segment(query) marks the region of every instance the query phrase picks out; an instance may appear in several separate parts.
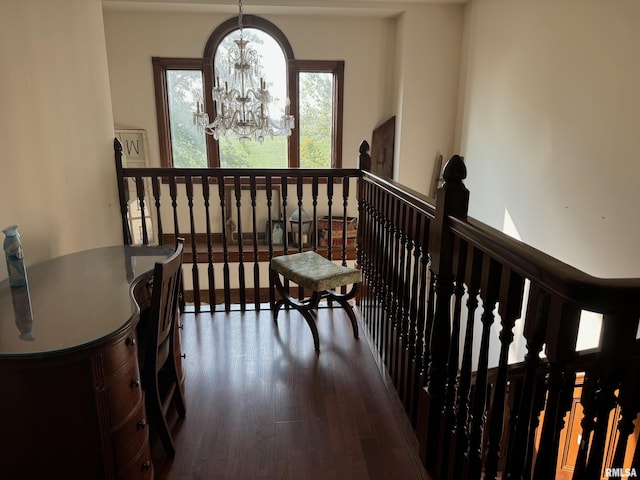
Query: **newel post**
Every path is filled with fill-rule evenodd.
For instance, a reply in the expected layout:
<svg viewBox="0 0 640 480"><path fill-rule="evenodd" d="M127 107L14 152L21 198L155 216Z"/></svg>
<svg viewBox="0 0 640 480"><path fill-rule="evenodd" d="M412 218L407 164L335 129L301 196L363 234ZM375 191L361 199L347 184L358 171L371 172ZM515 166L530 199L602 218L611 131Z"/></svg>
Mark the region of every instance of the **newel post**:
<svg viewBox="0 0 640 480"><path fill-rule="evenodd" d="M125 182L123 174L123 165L122 161L123 153L123 148L119 139L115 136L114 141L114 155L118 190L123 236L124 245L128 245L132 243L131 236L127 219L128 211L128 191L125 186Z"/></svg>
<svg viewBox="0 0 640 480"><path fill-rule="evenodd" d="M367 141L363 140L359 148L359 158L358 165L361 170L367 171L371 171L371 158L369 153L370 151L370 147Z"/></svg>
<svg viewBox="0 0 640 480"><path fill-rule="evenodd" d="M425 385L420 394L417 432L420 444L420 456L428 471L434 469L441 445L440 438L441 416L444 405L447 379L447 366L450 342L451 322L451 299L454 289L454 273L453 269L454 247L454 236L449 227L449 217L466 219L468 210L469 192L463 182L467 174L463 158L455 154L447 163L443 171L444 184L437 190L435 218L431 224L429 232L429 240L431 260L431 271L435 281L435 299L431 299L435 306L433 326L431 332L425 332L430 342L430 354Z"/></svg>

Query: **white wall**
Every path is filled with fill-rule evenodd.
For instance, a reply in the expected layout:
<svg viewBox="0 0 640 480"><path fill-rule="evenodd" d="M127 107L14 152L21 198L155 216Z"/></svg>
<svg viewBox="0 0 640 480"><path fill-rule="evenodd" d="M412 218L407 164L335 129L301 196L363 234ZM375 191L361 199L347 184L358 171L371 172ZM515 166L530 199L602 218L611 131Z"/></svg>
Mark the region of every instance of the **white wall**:
<svg viewBox="0 0 640 480"><path fill-rule="evenodd" d="M632 0L541 0L534 2L503 0L474 0L467 9L465 30L466 68L461 81L463 102L460 109L458 150L466 159L469 175L466 183L471 192L470 215L500 229L507 212L523 241L595 276L640 276L640 258L637 254L637 239L640 233L637 209L640 189L640 164L638 160L638 130L640 126L640 98L638 94L640 29L636 27L640 14L640 2Z"/></svg>
<svg viewBox="0 0 640 480"><path fill-rule="evenodd" d="M9 0L0 3L0 143L2 147L0 185L0 228L19 223L26 261L30 265L62 254L97 246L122 243L113 158L113 125L101 4L100 0L31 0L27 1ZM0 279L6 278L6 270L3 266L0 270Z"/></svg>
<svg viewBox="0 0 640 480"><path fill-rule="evenodd" d="M458 91L458 84L462 37L463 5L423 5L414 7L402 14L399 20L397 48L397 69L398 75L396 89L397 103L396 136L396 179L404 185L425 194L429 193L436 158L440 155L447 161L453 153L453 144Z"/></svg>

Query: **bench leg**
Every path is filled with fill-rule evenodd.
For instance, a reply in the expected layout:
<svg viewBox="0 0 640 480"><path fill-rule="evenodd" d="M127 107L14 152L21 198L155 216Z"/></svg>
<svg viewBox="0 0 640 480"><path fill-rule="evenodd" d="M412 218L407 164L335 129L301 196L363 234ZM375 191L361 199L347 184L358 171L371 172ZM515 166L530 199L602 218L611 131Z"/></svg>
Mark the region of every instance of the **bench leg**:
<svg viewBox="0 0 640 480"><path fill-rule="evenodd" d="M349 292L345 294L341 294L331 290L326 290L323 295L323 297L327 297L336 301L346 312L351 322L354 338L359 338L359 332L356 317L352 305L348 302L356 296L359 284L354 284Z"/></svg>
<svg viewBox="0 0 640 480"><path fill-rule="evenodd" d="M273 319L277 322L277 316L281 307L286 304L292 307L301 313L311 330L313 336L315 351L319 352L319 338L314 316L315 311L322 296L320 292L313 292L312 296L306 300L300 301L291 296L285 289L281 281L278 273L270 268L270 274L272 281L281 297L274 305L273 310Z"/></svg>

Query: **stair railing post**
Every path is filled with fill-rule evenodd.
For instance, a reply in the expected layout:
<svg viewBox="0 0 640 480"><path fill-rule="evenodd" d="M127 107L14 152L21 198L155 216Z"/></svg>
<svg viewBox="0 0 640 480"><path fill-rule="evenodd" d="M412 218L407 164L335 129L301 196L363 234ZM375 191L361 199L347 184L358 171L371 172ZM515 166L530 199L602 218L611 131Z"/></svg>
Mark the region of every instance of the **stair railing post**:
<svg viewBox="0 0 640 480"><path fill-rule="evenodd" d="M123 154L123 148L119 139L115 136L114 141L114 154L119 200L123 234L123 241L125 245L130 245L132 242L128 221L128 189L125 188L125 179L123 175L123 166L122 162Z"/></svg>
<svg viewBox="0 0 640 480"><path fill-rule="evenodd" d="M420 456L428 471L433 471L439 454L440 442L441 415L445 402L447 375L447 367L450 343L451 321L451 299L454 289L454 275L453 266L455 237L450 229L449 218L454 217L466 220L468 210L469 192L462 181L466 178L466 167L462 157L454 155L445 166L443 174L444 184L437 190L435 218L430 227L430 241L431 269L435 279L435 307L434 320L431 332L426 332L430 347L426 383L420 395L418 418L418 436L420 444Z"/></svg>

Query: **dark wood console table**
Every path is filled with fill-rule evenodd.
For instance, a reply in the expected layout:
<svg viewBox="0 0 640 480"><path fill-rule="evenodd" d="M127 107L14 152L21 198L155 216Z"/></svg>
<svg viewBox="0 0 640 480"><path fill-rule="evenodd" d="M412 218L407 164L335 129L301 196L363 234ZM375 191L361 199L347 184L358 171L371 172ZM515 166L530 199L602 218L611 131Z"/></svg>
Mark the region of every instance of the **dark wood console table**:
<svg viewBox="0 0 640 480"><path fill-rule="evenodd" d="M59 257L27 269L28 287L10 288L7 280L0 282L0 437L0 478L20 478L152 479L153 472L138 362L136 328L141 312L147 305L154 264L173 252L169 247L128 247L119 246L94 249Z"/></svg>

